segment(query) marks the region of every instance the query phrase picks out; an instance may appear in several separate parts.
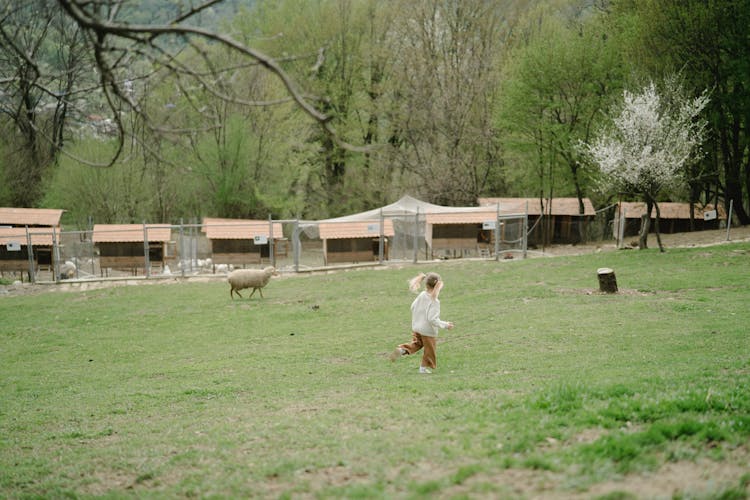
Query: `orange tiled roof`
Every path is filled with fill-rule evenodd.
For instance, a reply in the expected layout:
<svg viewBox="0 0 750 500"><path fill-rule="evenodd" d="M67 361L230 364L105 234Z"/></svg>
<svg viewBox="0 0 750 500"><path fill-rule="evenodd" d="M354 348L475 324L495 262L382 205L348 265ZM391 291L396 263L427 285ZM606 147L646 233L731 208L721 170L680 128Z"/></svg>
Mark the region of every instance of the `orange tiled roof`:
<svg viewBox="0 0 750 500"><path fill-rule="evenodd" d="M29 235L32 246L53 246L53 230L58 243L60 238L59 231L55 228L29 228ZM0 245L6 245L10 243L18 243L22 246L26 246L28 242L25 228L18 227L12 228L6 228L0 227Z"/></svg>
<svg viewBox="0 0 750 500"><path fill-rule="evenodd" d="M528 206L528 215L541 215L540 198L479 198L478 203L482 206L496 206L499 204L501 213L525 213ZM551 211L546 207L547 199L544 200L545 206L545 214L549 213L552 215L580 215L579 210L578 198L572 197L564 197L562 198L552 198L550 205ZM589 198L584 198L584 216L591 216L595 215L595 210L592 203Z"/></svg>
<svg viewBox="0 0 750 500"><path fill-rule="evenodd" d="M429 213L425 214L425 221L429 224L466 224L475 223L480 224L486 221L495 221L497 218L497 212L494 208L493 210L479 211L472 211L436 213Z"/></svg>
<svg viewBox="0 0 750 500"><path fill-rule="evenodd" d="M95 243L128 242L144 242L144 224L94 224L92 240ZM150 224L146 224L148 238L149 242L167 242L171 240L171 227L167 225Z"/></svg>
<svg viewBox="0 0 750 500"><path fill-rule="evenodd" d="M659 202L660 219L690 219L690 204L686 202L685 203L677 202ZM643 202L621 202L619 208L625 211L625 217L629 219L632 218L640 218L646 211L646 204ZM702 208L699 204L694 204L694 217L701 220L704 216L704 212L714 210L714 205L709 204ZM719 219L726 219L726 213L723 206L719 205L717 209L717 214ZM652 217L655 217L656 213L655 209L652 209Z"/></svg>
<svg viewBox="0 0 750 500"><path fill-rule="evenodd" d="M212 239L254 239L255 236L261 236L270 237L270 225L268 220L253 220L210 218L204 218L202 229L206 234L207 238ZM273 237L277 239L283 237L283 229L281 223L273 223Z"/></svg>
<svg viewBox="0 0 750 500"><path fill-rule="evenodd" d="M320 222L318 225L320 239L364 238L377 238L380 234L380 220L366 220L364 221L334 222ZM388 219L384 219L383 232L384 236L391 237L395 236L392 220Z"/></svg>
<svg viewBox="0 0 750 500"><path fill-rule="evenodd" d="M59 226L61 217L64 210L60 209L43 209L21 208L14 208L0 207L0 225L23 226Z"/></svg>

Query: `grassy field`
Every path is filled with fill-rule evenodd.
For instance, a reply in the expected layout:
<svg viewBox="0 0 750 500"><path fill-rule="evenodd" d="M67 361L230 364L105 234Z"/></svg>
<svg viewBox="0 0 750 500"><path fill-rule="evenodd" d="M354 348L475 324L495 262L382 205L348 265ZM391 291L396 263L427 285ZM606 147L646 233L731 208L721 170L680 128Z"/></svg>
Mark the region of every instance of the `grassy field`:
<svg viewBox="0 0 750 500"><path fill-rule="evenodd" d="M170 282L147 286L123 286L85 291L0 296L0 497L9 498L41 497L486 498L746 498L749 490L750 386L750 339L748 324L750 243L734 243L709 248L610 252L583 256L490 262L452 261L426 265L275 278L264 291L265 297L231 301L226 282ZM410 337L408 278L430 269L443 275L442 318L456 322L456 329L441 332L436 373L418 375L419 356L388 362L387 353ZM614 268L621 292L614 295L599 294L596 271L601 266Z"/></svg>

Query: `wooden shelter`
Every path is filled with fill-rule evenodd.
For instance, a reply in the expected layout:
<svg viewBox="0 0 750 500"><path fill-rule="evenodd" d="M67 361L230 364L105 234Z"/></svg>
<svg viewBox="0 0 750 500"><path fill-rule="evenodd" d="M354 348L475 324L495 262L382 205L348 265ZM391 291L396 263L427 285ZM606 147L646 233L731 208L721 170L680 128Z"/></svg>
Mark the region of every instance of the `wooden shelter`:
<svg viewBox="0 0 750 500"><path fill-rule="evenodd" d="M6 272L28 273L31 280L30 272L31 266L34 265L34 271L47 266L50 271L54 271L55 265L52 255L55 241L59 241L60 231L56 228L0 227L0 277Z"/></svg>
<svg viewBox="0 0 750 500"><path fill-rule="evenodd" d="M498 211L485 206L483 210L465 210L430 212L425 214L426 229L425 234L433 258L453 258L473 255L480 256L490 256L494 249L494 227L485 227L497 223Z"/></svg>
<svg viewBox="0 0 750 500"><path fill-rule="evenodd" d="M499 207L500 212L509 213L527 214L529 230L528 241L530 245L547 243L572 244L581 242L581 235L586 225L592 221L596 214L592 202L587 198L583 198L583 213L581 213L578 197L562 197L542 200L538 198L479 198L479 205L488 207L492 206ZM541 220L544 216L550 219L545 223Z"/></svg>
<svg viewBox="0 0 750 500"><path fill-rule="evenodd" d="M54 273L55 261L53 254L55 242L59 244L60 234L60 220L64 210L60 209L44 209L0 207L0 273L7 272L31 272L32 264L34 270L46 268Z"/></svg>
<svg viewBox="0 0 750 500"><path fill-rule="evenodd" d="M170 251L171 237L171 226L154 224L94 224L92 239L99 251L100 272L104 275L110 269L115 269L132 272L135 276L139 269L144 269L148 274L153 266L163 269L167 262L176 256Z"/></svg>
<svg viewBox="0 0 750 500"><path fill-rule="evenodd" d="M379 235L371 229L368 233L365 229L369 224L379 228L379 221L384 220L389 239L387 255L409 248L410 259L413 251L416 259L417 248L425 250L425 258L450 258L471 255L490 255L494 247L494 228L499 216L496 207L451 207L431 204L406 195L394 203L364 212L318 222L314 224L316 237L319 228L319 236L326 241L326 262L370 260L378 255L378 249L368 250L367 238L374 239L373 244L379 244ZM344 223L360 223L351 234L341 234L346 227ZM352 241L332 243L334 231L339 232L338 239L361 239L356 243Z"/></svg>
<svg viewBox="0 0 750 500"><path fill-rule="evenodd" d="M273 243L274 256L286 255L288 251L288 240L283 237L282 223L260 220L228 219L223 218L204 218L202 228L211 244L213 264L229 264L242 266L252 264L259 264L270 257L270 248Z"/></svg>
<svg viewBox="0 0 750 500"><path fill-rule="evenodd" d="M324 266L333 263L350 262L354 263L378 261L380 253L381 220L356 220L322 221L317 224L319 236L323 242ZM382 233L384 237L383 258L388 260L388 242L395 234L392 221L388 219L383 219Z"/></svg>
<svg viewBox="0 0 750 500"><path fill-rule="evenodd" d="M660 214L659 227L660 232L666 234L691 231L690 218L690 203L684 202L658 202ZM624 218L624 225L623 236L634 236L639 234L642 216L646 213L646 202L620 202L616 208L614 228L616 232L621 226L620 220ZM703 205L693 204L694 216L692 230L700 230L719 229L726 220L727 216L723 206L716 207L712 204ZM656 209L652 207L652 223L649 231L654 233L656 229L653 220L656 216Z"/></svg>

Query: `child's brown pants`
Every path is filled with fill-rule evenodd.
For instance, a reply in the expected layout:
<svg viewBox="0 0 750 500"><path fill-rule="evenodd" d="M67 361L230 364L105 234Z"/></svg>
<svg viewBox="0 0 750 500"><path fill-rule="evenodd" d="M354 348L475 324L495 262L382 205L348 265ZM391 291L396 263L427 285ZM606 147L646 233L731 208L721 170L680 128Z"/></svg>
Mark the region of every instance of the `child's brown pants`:
<svg viewBox="0 0 750 500"><path fill-rule="evenodd" d="M416 332L413 332L413 338L411 343L398 345L407 351L410 355L415 353L424 348L421 364L422 366L434 369L436 368L436 337L424 336Z"/></svg>

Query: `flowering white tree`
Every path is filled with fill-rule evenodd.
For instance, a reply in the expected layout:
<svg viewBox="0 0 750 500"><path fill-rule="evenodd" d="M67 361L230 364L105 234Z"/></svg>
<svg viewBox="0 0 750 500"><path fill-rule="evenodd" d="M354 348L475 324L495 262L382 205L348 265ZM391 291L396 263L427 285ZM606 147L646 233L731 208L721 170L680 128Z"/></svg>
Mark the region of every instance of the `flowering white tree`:
<svg viewBox="0 0 750 500"><path fill-rule="evenodd" d="M646 204L646 213L642 219L639 240L639 248L646 248L652 209L656 209L655 229L660 250L664 251L659 232L659 208L656 200L661 191L684 182L688 166L699 159L702 153L700 148L705 136L707 122L698 116L710 100L706 92L696 98L687 98L676 78L666 79L662 95L653 82L635 94L625 90L619 114L613 117L611 126L601 131L590 144L583 144L583 150L588 153L600 170L609 187L623 193L641 196Z"/></svg>

